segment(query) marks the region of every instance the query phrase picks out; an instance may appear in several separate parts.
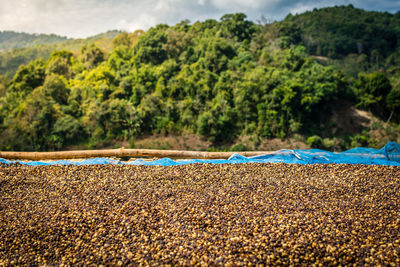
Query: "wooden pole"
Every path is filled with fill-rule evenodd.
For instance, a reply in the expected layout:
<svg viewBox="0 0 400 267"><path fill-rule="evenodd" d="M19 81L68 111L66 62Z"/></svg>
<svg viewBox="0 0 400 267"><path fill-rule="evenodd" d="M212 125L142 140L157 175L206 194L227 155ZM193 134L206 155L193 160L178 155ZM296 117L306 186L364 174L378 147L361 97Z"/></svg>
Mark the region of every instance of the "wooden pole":
<svg viewBox="0 0 400 267"><path fill-rule="evenodd" d="M120 158L124 157L139 158L162 158L166 157L175 159L179 158L184 159L226 159L235 153L248 157L253 156L273 153L270 151L255 151L233 152L215 152L193 151L167 150L137 149L127 149L121 148L119 149L95 150L63 151L49 152L26 152L4 151L0 151L0 158L8 159L27 160L48 160L67 159L90 158L99 158L103 157L110 158Z"/></svg>

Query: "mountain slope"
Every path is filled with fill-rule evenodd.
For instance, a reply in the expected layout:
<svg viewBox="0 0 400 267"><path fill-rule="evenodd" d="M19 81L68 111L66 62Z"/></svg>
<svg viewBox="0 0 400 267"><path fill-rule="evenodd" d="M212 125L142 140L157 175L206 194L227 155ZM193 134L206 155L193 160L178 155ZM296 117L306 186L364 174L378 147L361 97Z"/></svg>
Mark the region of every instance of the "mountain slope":
<svg viewBox="0 0 400 267"><path fill-rule="evenodd" d="M400 12L393 14L384 12L367 11L350 6L340 6L318 9L294 16L290 15L286 17L284 21L292 23L301 29L302 40L310 54L340 58L352 53L359 54L387 56L395 51L400 43Z"/></svg>
<svg viewBox="0 0 400 267"><path fill-rule="evenodd" d="M77 54L84 45L96 44L100 48L106 51L110 51L112 48L112 39L117 35L121 33L121 31L114 30L83 39L70 39L55 36L52 40L51 35L43 35L19 34L12 32L9 34L5 34L5 32L0 33L0 37L4 38L2 43L0 40L0 46L7 47L19 45L19 48L7 49L2 52L0 48L0 74L12 77L15 73L19 66L28 64L30 61L41 58L47 61L52 51L61 50L70 50ZM15 38L8 40L4 37L8 36L14 36ZM18 43L18 38L22 38L22 42ZM42 36L39 38L35 39L35 36Z"/></svg>
<svg viewBox="0 0 400 267"><path fill-rule="evenodd" d="M35 34L21 33L10 31L0 31L0 50L8 50L12 49L17 48L31 47L44 44L54 44L69 40L69 38L60 36L53 34L48 35L46 34Z"/></svg>

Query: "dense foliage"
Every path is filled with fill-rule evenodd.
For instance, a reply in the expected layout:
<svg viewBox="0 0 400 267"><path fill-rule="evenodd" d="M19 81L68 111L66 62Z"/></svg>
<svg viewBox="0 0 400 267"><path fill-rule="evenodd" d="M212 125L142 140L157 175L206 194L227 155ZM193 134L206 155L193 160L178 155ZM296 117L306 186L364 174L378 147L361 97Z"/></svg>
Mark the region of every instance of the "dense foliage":
<svg viewBox="0 0 400 267"><path fill-rule="evenodd" d="M123 33L114 38L113 45L114 49L108 53L94 44L84 46L77 55L65 50L54 51L48 60L34 60L27 65L21 66L10 82L5 78L0 80L0 149L37 150L59 149L69 145L79 143L91 147L113 140L131 140L140 135L158 133L162 134L192 132L217 145L223 144L242 135L252 135L263 138L284 138L299 134L303 136L322 135L322 126L330 115L336 102L346 100L370 110L385 119L389 116L392 121L397 121L400 107L398 82L394 87L384 72L377 71L370 73L361 73L354 79L332 66L321 65L307 54L308 45L302 46L302 29L295 26L292 16L279 23L259 25L247 20L244 14L226 14L218 21L212 19L190 25L186 20L174 26L159 25L144 34L141 30L131 34Z"/></svg>
<svg viewBox="0 0 400 267"><path fill-rule="evenodd" d="M363 54L373 57L373 61L387 56L396 50L400 41L400 11L394 15L386 12L368 12L350 6L339 6L310 11L296 16L289 15L282 23L293 32L295 28L301 36L298 40L306 46L309 53L322 56L337 57L343 57L349 54Z"/></svg>

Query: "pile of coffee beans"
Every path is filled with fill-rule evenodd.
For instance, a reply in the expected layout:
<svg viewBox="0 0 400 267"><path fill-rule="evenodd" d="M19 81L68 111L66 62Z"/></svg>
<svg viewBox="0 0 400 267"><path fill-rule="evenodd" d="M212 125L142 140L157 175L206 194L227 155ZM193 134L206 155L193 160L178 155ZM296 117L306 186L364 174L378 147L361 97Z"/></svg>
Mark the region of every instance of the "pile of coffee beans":
<svg viewBox="0 0 400 267"><path fill-rule="evenodd" d="M370 165L337 165L255 164L195 164L169 167L155 166L100 165L86 166L46 166L0 165L0 265L155 265L225 265L229 266L246 265L385 265L400 266L400 167Z"/></svg>

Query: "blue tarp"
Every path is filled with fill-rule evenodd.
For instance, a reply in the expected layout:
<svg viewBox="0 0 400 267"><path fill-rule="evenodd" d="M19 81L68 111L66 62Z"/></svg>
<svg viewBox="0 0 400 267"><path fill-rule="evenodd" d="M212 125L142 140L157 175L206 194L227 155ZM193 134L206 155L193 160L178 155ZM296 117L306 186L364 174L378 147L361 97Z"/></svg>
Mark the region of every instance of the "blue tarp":
<svg viewBox="0 0 400 267"><path fill-rule="evenodd" d="M228 164L249 163L276 163L280 162L284 163L311 164L319 163L324 164L332 163L341 164L355 164L400 166L400 145L393 142L388 142L381 150L370 148L356 148L337 153L317 149L301 150L280 150L270 154L251 157L245 157L239 154L235 154L226 160L221 159L205 160L198 159L184 160L173 160L168 158L164 158L152 161L146 161L142 159L138 159L134 161L126 162L104 158L87 159L82 161L65 160L49 161L44 162L36 161L11 161L0 158L0 163L4 163L8 164L19 163L25 165L35 166L42 165L83 165L106 164L146 165L170 166L197 163Z"/></svg>

